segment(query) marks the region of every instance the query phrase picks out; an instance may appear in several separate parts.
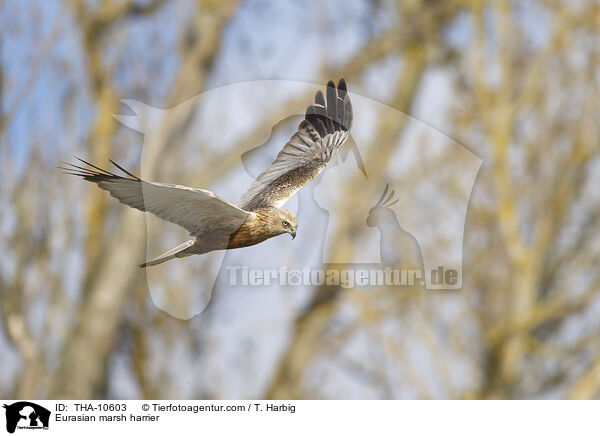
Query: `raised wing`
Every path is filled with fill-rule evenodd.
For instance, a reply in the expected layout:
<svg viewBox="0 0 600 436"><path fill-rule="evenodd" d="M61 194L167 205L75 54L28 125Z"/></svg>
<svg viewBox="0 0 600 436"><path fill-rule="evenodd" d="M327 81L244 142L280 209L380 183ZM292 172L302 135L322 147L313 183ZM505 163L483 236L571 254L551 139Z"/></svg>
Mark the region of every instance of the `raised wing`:
<svg viewBox="0 0 600 436"><path fill-rule="evenodd" d="M187 230L193 236L197 236L212 228L228 229L232 232L236 231L246 220L250 213L231 204L209 191L177 185L147 182L133 175L112 161L115 166L125 173L129 177L121 177L79 159L86 167L69 164L61 168L71 174L83 177L87 181L93 182L116 198L122 203L142 211L150 212L162 219L181 226Z"/></svg>
<svg viewBox="0 0 600 436"><path fill-rule="evenodd" d="M276 159L250 186L237 203L239 207L248 210L269 206L281 206L299 190L317 176L325 167L336 152L348 138L353 116L351 102L347 90L345 80L341 78L336 89L334 81L329 81L326 88L326 98L320 90L315 94L315 103L307 108L305 118L300 124L297 131L279 153Z"/></svg>

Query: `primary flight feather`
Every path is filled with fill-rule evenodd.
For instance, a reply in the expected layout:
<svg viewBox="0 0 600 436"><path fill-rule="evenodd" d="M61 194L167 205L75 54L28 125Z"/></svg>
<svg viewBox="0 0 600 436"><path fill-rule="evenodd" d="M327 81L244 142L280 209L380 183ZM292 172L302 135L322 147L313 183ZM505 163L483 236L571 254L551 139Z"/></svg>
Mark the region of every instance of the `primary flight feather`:
<svg viewBox="0 0 600 436"><path fill-rule="evenodd" d="M122 203L137 209L152 213L160 218L185 228L194 238L139 267L145 267L159 264L171 259L218 250L251 246L287 232L295 239L297 220L291 212L281 208L294 194L318 175L348 138L352 120L352 106L343 77L336 87L333 81L328 82L325 95L320 91L316 92L314 104L308 107L303 121L269 167L257 177L235 205L230 203L207 190L177 185L148 182L135 176L111 161L125 176L116 175L79 159L84 166L69 164L64 168L67 172L95 183Z"/></svg>

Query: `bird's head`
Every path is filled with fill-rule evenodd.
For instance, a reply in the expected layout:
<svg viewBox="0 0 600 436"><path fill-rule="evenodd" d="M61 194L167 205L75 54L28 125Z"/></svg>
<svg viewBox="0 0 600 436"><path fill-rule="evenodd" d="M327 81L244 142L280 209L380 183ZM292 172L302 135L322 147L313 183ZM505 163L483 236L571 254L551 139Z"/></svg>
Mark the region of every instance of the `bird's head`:
<svg viewBox="0 0 600 436"><path fill-rule="evenodd" d="M297 223L297 219L289 210L277 208L276 211L277 211L273 216L271 222L271 229L278 234L289 233L292 237L293 240L296 235Z"/></svg>
<svg viewBox="0 0 600 436"><path fill-rule="evenodd" d="M377 227L381 223L385 221L395 220L395 213L390 207L397 203L399 199L394 199L394 190L388 193L389 185L386 185L385 189L380 199L374 207L370 209L366 222L366 225L370 227Z"/></svg>

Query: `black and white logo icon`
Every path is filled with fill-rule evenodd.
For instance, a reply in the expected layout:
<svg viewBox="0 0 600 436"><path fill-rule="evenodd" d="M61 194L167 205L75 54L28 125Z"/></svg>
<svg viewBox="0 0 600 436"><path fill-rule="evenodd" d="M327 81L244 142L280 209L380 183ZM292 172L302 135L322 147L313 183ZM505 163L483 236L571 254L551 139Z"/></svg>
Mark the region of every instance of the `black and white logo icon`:
<svg viewBox="0 0 600 436"><path fill-rule="evenodd" d="M21 401L8 405L4 405L6 416L6 430L10 433L14 433L16 429L48 429L50 416L51 412L45 408L34 403L25 401Z"/></svg>

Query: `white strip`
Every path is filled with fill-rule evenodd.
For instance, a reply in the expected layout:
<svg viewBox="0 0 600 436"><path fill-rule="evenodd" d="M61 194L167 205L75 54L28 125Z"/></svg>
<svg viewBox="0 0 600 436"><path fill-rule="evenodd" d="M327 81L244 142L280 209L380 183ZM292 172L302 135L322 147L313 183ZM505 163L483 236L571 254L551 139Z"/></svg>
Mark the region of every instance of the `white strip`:
<svg viewBox="0 0 600 436"><path fill-rule="evenodd" d="M458 401L263 401L255 400L233 401L44 401L32 401L51 412L48 429L43 435L116 435L120 434L167 435L189 434L226 435L230 434L245 435L354 435L478 435L574 435L597 434L597 402L523 401L492 401L480 402ZM16 435L38 434L26 428L17 428ZM0 424L4 433L6 426L6 413L1 413ZM18 422L23 427L31 424L24 419ZM2 402L9 406L17 400Z"/></svg>

